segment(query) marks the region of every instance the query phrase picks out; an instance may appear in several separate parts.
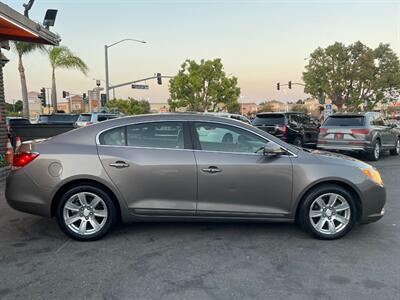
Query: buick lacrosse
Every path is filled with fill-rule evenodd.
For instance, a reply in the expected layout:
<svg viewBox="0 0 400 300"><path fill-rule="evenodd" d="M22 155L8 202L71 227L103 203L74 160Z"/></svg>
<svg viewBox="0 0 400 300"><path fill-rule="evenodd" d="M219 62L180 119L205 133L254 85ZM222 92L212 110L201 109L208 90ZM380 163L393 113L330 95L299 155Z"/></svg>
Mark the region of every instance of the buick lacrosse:
<svg viewBox="0 0 400 300"><path fill-rule="evenodd" d="M55 217L60 227L68 236L80 240L94 240L103 237L117 222L144 221L280 221L295 222L313 236L322 239L337 239L348 233L356 223L369 223L383 217L386 194L379 172L370 165L348 157L327 152L306 150L286 143L260 129L236 120L198 114L182 113L173 114L145 115L115 119L71 131L46 140L33 141L24 143L14 157L12 170L7 179L6 196L9 205L18 210L47 217Z"/></svg>

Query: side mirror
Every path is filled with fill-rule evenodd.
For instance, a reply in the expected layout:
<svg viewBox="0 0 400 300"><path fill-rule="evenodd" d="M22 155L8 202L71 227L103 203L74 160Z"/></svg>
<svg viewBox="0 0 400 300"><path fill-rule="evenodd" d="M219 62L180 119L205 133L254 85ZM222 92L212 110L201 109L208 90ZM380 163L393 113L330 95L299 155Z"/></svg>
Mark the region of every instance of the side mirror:
<svg viewBox="0 0 400 300"><path fill-rule="evenodd" d="M277 144L273 142L269 142L264 146L263 150L263 154L266 156L278 156L285 153L285 151Z"/></svg>

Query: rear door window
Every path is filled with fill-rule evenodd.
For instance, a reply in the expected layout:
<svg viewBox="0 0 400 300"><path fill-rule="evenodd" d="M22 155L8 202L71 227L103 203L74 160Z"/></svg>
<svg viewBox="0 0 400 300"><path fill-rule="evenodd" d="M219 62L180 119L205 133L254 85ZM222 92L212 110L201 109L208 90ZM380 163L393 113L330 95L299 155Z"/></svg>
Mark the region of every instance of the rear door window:
<svg viewBox="0 0 400 300"><path fill-rule="evenodd" d="M183 122L155 122L153 123L149 123L137 124L131 125L127 127L127 145L130 146L152 148L175 149L184 149L184 145Z"/></svg>
<svg viewBox="0 0 400 300"><path fill-rule="evenodd" d="M284 114L259 114L261 115L257 115L252 124L256 126L265 125L263 126L276 125L284 125L285 123L285 118Z"/></svg>
<svg viewBox="0 0 400 300"><path fill-rule="evenodd" d="M363 116L329 116L324 123L323 126L346 126L351 127L364 126L365 124L365 117Z"/></svg>
<svg viewBox="0 0 400 300"><path fill-rule="evenodd" d="M120 127L108 130L100 135L99 140L101 145L121 146L125 146L126 144L125 129L127 127L123 126L125 127Z"/></svg>

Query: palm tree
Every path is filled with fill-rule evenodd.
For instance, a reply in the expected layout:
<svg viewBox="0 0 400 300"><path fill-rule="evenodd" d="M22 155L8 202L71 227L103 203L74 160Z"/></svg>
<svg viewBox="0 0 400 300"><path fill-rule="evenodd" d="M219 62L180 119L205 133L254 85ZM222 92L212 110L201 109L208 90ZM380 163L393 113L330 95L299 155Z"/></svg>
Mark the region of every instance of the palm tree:
<svg viewBox="0 0 400 300"><path fill-rule="evenodd" d="M17 54L19 59L18 69L20 77L22 95L23 105L23 113L24 117L29 119L29 107L28 96L27 85L26 81L25 70L22 59L24 55L31 53L37 49L43 49L43 45L39 44L16 41L14 42L13 43L13 48Z"/></svg>
<svg viewBox="0 0 400 300"><path fill-rule="evenodd" d="M51 47L47 49L48 53L50 62L52 69L52 84L51 99L53 108L53 112L57 112L57 99L56 84L55 71L57 68L72 69L76 69L80 71L86 75L88 71L88 67L82 59L77 56L73 54L69 48L65 46L60 46L56 47Z"/></svg>

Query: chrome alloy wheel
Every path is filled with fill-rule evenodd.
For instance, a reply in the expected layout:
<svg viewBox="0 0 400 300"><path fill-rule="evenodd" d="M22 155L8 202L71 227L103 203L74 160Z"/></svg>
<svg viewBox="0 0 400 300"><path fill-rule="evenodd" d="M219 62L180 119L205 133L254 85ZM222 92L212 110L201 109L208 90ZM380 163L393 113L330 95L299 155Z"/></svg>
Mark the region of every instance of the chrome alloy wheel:
<svg viewBox="0 0 400 300"><path fill-rule="evenodd" d="M349 204L347 200L342 196L336 193L327 193L320 196L313 201L310 207L309 214L309 218L311 223L315 230L322 234L331 235L335 234L343 230L348 224L350 220L351 214L351 209Z"/></svg>
<svg viewBox="0 0 400 300"><path fill-rule="evenodd" d="M100 231L106 223L108 216L108 212L106 204L104 200L95 194L88 192L80 192L70 197L65 203L63 210L63 214L65 225L74 232L80 235L89 235L94 234Z"/></svg>

